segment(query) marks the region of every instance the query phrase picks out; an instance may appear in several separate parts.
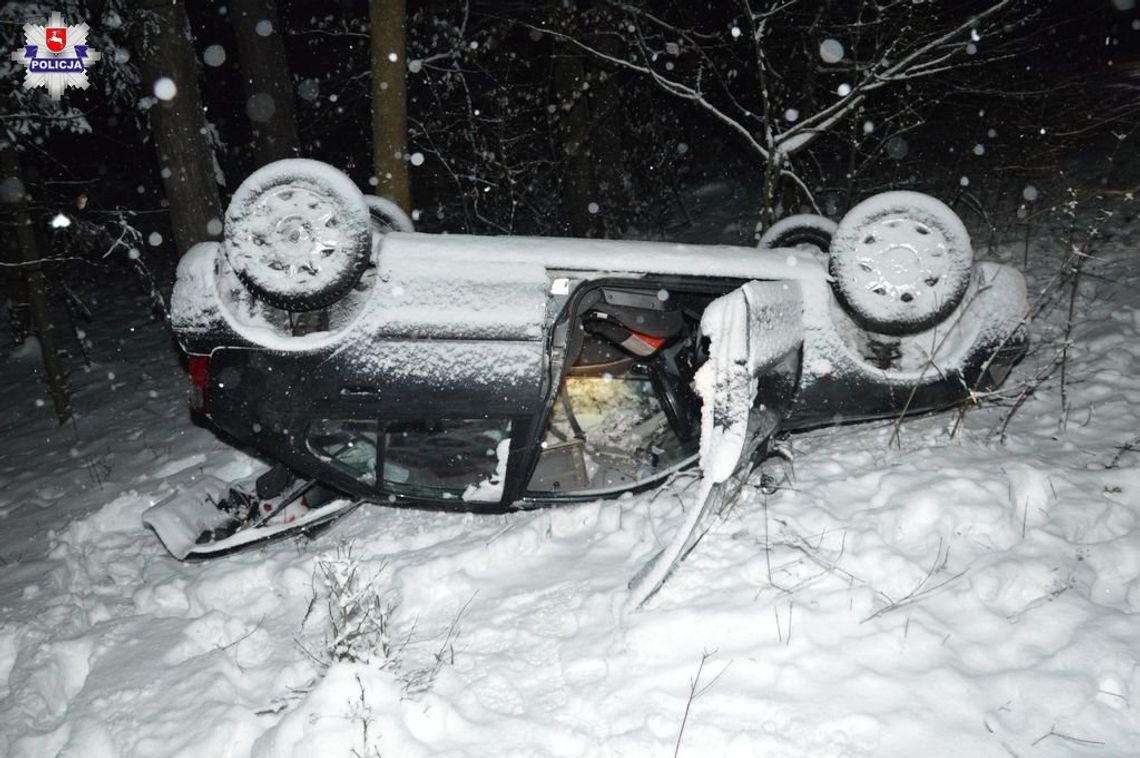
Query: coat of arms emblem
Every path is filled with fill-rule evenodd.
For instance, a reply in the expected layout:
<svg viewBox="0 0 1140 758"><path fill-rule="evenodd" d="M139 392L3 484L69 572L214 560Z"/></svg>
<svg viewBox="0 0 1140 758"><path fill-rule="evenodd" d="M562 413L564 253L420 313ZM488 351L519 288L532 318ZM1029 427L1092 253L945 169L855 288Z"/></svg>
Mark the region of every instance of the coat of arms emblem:
<svg viewBox="0 0 1140 758"><path fill-rule="evenodd" d="M53 100L59 100L67 86L85 89L90 85L87 79L87 67L101 59L101 54L90 49L86 44L89 28L87 24L67 26L59 12L53 12L45 26L29 23L24 26L25 42L23 49L12 53L12 59L26 66L23 88L45 87Z"/></svg>

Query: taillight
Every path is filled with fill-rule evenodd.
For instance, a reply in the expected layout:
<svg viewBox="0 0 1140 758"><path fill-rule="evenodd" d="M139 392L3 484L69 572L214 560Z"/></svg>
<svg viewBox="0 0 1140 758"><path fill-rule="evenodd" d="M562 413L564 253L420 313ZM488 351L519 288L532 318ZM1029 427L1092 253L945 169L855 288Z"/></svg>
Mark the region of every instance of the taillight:
<svg viewBox="0 0 1140 758"><path fill-rule="evenodd" d="M654 337L631 330L628 337L621 341L621 346L630 352L640 357L647 357L655 353L667 340L667 338L661 337Z"/></svg>
<svg viewBox="0 0 1140 758"><path fill-rule="evenodd" d="M191 383L190 396L190 403L192 410L208 415L208 405L207 401L209 380L209 356L190 355L189 360L189 375Z"/></svg>

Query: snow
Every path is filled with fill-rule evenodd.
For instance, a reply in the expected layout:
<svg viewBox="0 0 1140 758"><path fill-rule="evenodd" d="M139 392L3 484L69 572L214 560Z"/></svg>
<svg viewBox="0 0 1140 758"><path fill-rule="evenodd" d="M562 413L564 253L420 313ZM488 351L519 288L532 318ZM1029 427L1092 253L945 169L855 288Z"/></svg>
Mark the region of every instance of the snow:
<svg viewBox="0 0 1140 758"><path fill-rule="evenodd" d="M833 64L842 61L844 54L844 48L841 42L833 38L827 38L820 43L819 52L820 57L824 63Z"/></svg>
<svg viewBox="0 0 1140 758"><path fill-rule="evenodd" d="M826 217L807 213L803 214L795 214L784 217L765 230L759 241L759 248L772 248L780 236L793 229L812 229L819 230L822 234L818 236L832 237L837 229L837 224ZM824 252L813 246L809 246L813 248L812 252Z"/></svg>
<svg viewBox="0 0 1140 758"><path fill-rule="evenodd" d="M387 235L381 244L379 281L369 303L370 313L361 323L359 333L363 339L413 336L443 339L483 338L533 340L541 339L546 310L548 280L545 269L535 263L485 260L471 253L459 255L397 255L389 252L393 235ZM463 253L458 246L454 252Z"/></svg>
<svg viewBox="0 0 1140 758"><path fill-rule="evenodd" d="M154 82L153 89L154 94L159 100L168 101L173 99L177 93L177 88L173 80L167 77L161 77Z"/></svg>
<svg viewBox="0 0 1140 758"><path fill-rule="evenodd" d="M206 48L203 54L203 62L212 67L218 67L224 64L226 57L226 53L224 47L219 44L212 44Z"/></svg>
<svg viewBox="0 0 1140 758"><path fill-rule="evenodd" d="M297 92L299 97L308 102L312 103L319 99L320 89L320 85L318 80L309 78L299 82L297 86Z"/></svg>
<svg viewBox="0 0 1140 758"><path fill-rule="evenodd" d="M496 465L494 474L486 479L475 484L469 485L462 494L462 500L474 502L498 502L502 499L507 466L510 450L510 437L500 440L495 449Z"/></svg>
<svg viewBox="0 0 1140 758"><path fill-rule="evenodd" d="M7 396L0 476L0 755L192 758L374 754L402 756L633 756L674 754L692 682L705 651L701 696L691 702L680 755L1126 756L1140 753L1140 669L1140 454L1134 449L1140 422L1140 280L1134 262L1140 235L1123 221L1087 262L1071 338L1065 411L1056 374L1040 384L1010 421L1005 445L995 437L1021 387L1051 362L1064 334L1068 294L1049 284L1068 252L1050 238L1035 239L1030 250L1034 350L1001 394L968 411L907 420L893 442L893 421L821 429L785 440L796 464L771 463L766 471L783 487L766 496L756 475L660 591L638 613L623 613L630 575L676 531L698 504L700 486L685 475L650 493L559 508L484 516L370 506L358 509L314 541L284 542L198 565L175 562L140 523L140 513L192 475L240 478L259 465L186 417L184 375L163 328L149 320L147 300L108 286L88 333L95 368L74 373L76 425L58 429L48 408L34 405L36 363L0 359L0 381L29 393ZM318 566L349 553L384 606L393 648L371 663L329 659L329 591ZM985 266L971 306L1006 319L1010 283ZM842 336L814 327L824 280L801 280L806 341ZM1001 260L1022 260L1021 241L994 250ZM108 392L108 372L125 383Z"/></svg>
<svg viewBox="0 0 1140 758"><path fill-rule="evenodd" d="M194 244L180 259L176 275L177 284L173 290L171 300L172 326L179 331L196 331L207 332L222 320L220 301L217 295L217 281L215 272L220 260L220 244L212 242Z"/></svg>
<svg viewBox="0 0 1140 758"><path fill-rule="evenodd" d="M901 160L906 157L909 151L909 146L907 142L903 137L897 135L892 137L887 141L886 148L889 157L895 160Z"/></svg>
<svg viewBox="0 0 1140 758"><path fill-rule="evenodd" d="M456 363L453 371L474 377L485 371L513 376L541 361L541 347L529 343L503 347L522 364L503 363L503 355L480 354L479 349L457 342L433 342L477 337L533 343L542 338L549 292L560 272L587 271L593 278L608 270L623 273L704 273L714 270L727 277L826 281L826 272L809 251L773 251L723 246L514 237L484 237L390 232L377 240L375 278L363 293L354 293L334 307L332 331L293 337L284 314L254 299L227 264L217 243L196 244L180 261L171 305L175 325L188 349L193 351L196 337L226 327L248 342L284 351L318 350L334 345L353 354L355 361L411 377L417 364L430 367L431 374L452 374L451 364L462 356L474 363ZM421 355L388 343L391 338L428 340Z"/></svg>
<svg viewBox="0 0 1140 758"><path fill-rule="evenodd" d="M414 225L412 220L399 205L389 199L373 195L365 195L365 201L375 220L377 216L383 220L387 227L382 231L401 231L410 232L414 231ZM417 165L415 158L413 154L412 163ZM421 154L420 163L424 160Z"/></svg>
<svg viewBox="0 0 1140 758"><path fill-rule="evenodd" d="M478 265L499 263L516 264L523 261L540 265L552 272L562 271L616 272L700 275L712 271L729 278L764 279L826 280L827 274L808 252L796 252L793 262L788 262L787 251L774 252L726 245L694 245L681 243L491 236L408 234L393 233L385 236L383 254L399 258L432 260L451 264L478 261Z"/></svg>
<svg viewBox="0 0 1140 758"><path fill-rule="evenodd" d="M20 345L11 350L7 355L8 360L19 361L28 361L37 360L42 356L42 351L39 339L32 335L26 335Z"/></svg>

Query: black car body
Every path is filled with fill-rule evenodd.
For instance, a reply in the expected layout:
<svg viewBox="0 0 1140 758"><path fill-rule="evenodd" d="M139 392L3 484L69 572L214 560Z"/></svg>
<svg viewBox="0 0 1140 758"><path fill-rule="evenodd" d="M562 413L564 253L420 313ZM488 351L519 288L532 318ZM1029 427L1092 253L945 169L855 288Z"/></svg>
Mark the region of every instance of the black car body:
<svg viewBox="0 0 1140 758"><path fill-rule="evenodd" d="M1025 349L1026 286L1017 271L994 263L974 264L961 303L936 326L902 335L885 335L862 328L835 296L825 260L817 251L590 240L391 233L375 236L370 267L349 295L322 312L316 329L250 295L229 269L219 243L197 245L180 263L172 310L177 336L190 359L196 409L226 434L301 473L360 498L394 504L428 504L486 510L597 498L655 485L682 468L697 465L714 478L749 465L776 432L946 408L1000 382Z"/></svg>

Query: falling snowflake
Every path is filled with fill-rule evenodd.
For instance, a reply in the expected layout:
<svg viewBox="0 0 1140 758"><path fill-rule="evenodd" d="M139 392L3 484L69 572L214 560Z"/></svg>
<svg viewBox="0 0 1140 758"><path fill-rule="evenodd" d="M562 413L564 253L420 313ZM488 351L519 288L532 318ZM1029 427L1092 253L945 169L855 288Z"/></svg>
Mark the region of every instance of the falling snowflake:
<svg viewBox="0 0 1140 758"><path fill-rule="evenodd" d="M203 53L203 62L207 65L213 67L221 66L226 61L226 55L224 47L218 44L214 44L207 47Z"/></svg>
<svg viewBox="0 0 1140 758"><path fill-rule="evenodd" d="M822 41L819 48L820 57L825 63L832 64L840 62L844 56L844 48L841 42L833 38L829 38Z"/></svg>
<svg viewBox="0 0 1140 758"><path fill-rule="evenodd" d="M177 95L177 87L173 80L168 77L161 77L154 82L153 89L154 94L159 100L166 101L172 100Z"/></svg>

